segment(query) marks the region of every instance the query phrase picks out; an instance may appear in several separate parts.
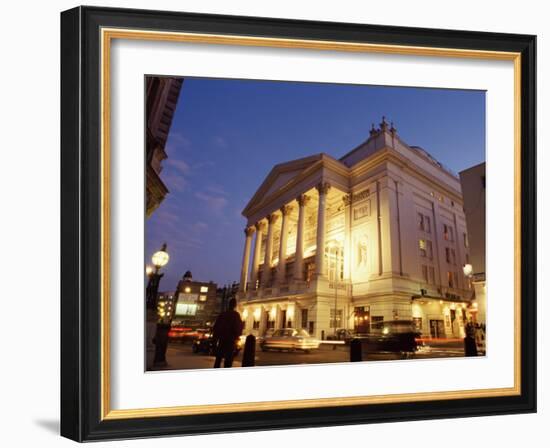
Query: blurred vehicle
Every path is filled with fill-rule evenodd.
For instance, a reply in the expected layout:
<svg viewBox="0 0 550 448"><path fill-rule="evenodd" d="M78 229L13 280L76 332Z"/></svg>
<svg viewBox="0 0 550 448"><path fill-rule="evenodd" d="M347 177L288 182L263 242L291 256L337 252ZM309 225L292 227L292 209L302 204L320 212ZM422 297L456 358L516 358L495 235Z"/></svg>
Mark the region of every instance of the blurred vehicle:
<svg viewBox="0 0 550 448"><path fill-rule="evenodd" d="M210 355L215 355L216 347L216 342L213 337L211 330L207 330L207 332L202 334L192 342L192 349L193 353L202 353ZM237 342L235 352L235 356L239 353L243 346L246 338L244 335L240 336Z"/></svg>
<svg viewBox="0 0 550 448"><path fill-rule="evenodd" d="M355 337L355 333L351 330L347 329L337 329L335 333L327 335L326 339L328 340L332 340L343 341L347 344Z"/></svg>
<svg viewBox="0 0 550 448"><path fill-rule="evenodd" d="M168 333L168 335L169 341L174 342L184 342L186 338L187 338L189 333L193 331L192 328L183 326L184 325L172 325Z"/></svg>
<svg viewBox="0 0 550 448"><path fill-rule="evenodd" d="M414 326L413 322L408 320L395 320L391 321L386 321L371 323L370 333L358 334L353 337L361 341L363 353L367 355L375 353L395 353L404 358L412 356L418 349L418 343L416 339L420 337L420 333Z"/></svg>
<svg viewBox="0 0 550 448"><path fill-rule="evenodd" d="M320 341L310 336L306 330L302 329L284 328L286 329L281 329L275 330L271 336L265 336L260 343L260 348L264 351L272 349L285 350L301 350L307 353L311 350L319 348Z"/></svg>
<svg viewBox="0 0 550 448"><path fill-rule="evenodd" d="M192 328L179 325L173 325L170 330L168 334L169 340L173 342L182 342L180 343L192 342L197 339L203 337L201 336L209 332L209 329L192 329Z"/></svg>
<svg viewBox="0 0 550 448"><path fill-rule="evenodd" d="M275 330L276 329L270 328L266 330L263 336L258 336L256 340L256 344L259 346L261 346L262 342L267 338L271 337L273 334Z"/></svg>

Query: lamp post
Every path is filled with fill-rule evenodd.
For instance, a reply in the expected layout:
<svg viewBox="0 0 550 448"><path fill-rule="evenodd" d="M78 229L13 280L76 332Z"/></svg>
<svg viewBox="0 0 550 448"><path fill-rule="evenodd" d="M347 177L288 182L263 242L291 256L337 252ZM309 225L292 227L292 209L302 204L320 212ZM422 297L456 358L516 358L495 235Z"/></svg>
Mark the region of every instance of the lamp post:
<svg viewBox="0 0 550 448"><path fill-rule="evenodd" d="M169 328L169 324L167 329L158 327L166 324L159 323L159 317L157 308L158 298L159 283L164 274L159 271L169 262L169 255L166 251L167 244L165 242L159 251L155 252L151 259L153 266L146 266L146 272L148 279L146 294L147 332L147 370L156 365L166 365L165 355L166 347L164 347L163 354L159 353L163 343L167 345L167 335ZM163 337L164 331L167 334ZM153 333L154 335L154 343L153 340Z"/></svg>
<svg viewBox="0 0 550 448"><path fill-rule="evenodd" d="M334 288L335 292L334 303L334 337L336 340L337 332L337 317L338 311L337 307L338 295L338 279L340 271L340 265L339 267L340 259L340 249L338 243L330 243L329 246L329 250L334 248L335 263L334 264ZM336 347L334 344L333 348L335 349Z"/></svg>
<svg viewBox="0 0 550 448"><path fill-rule="evenodd" d="M471 290L472 287L472 283L471 285L473 274L473 266L468 263L462 266L464 276L468 279L468 285ZM470 298L472 299L475 295L475 293L472 293Z"/></svg>

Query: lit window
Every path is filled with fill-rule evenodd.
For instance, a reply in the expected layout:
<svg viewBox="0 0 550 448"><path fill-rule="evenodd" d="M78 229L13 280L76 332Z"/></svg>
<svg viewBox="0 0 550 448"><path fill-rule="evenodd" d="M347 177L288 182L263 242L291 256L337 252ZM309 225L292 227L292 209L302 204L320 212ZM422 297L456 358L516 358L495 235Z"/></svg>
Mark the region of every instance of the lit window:
<svg viewBox="0 0 550 448"><path fill-rule="evenodd" d="M426 240L422 239L420 239L419 242L420 255L423 257L426 257L427 253L426 252Z"/></svg>
<svg viewBox="0 0 550 448"><path fill-rule="evenodd" d="M205 295L200 295L199 297L199 301L204 302L207 300L207 296Z"/></svg>
<svg viewBox="0 0 550 448"><path fill-rule="evenodd" d="M200 292L203 293L207 293L208 291L208 287L206 286L201 286L200 288Z"/></svg>
<svg viewBox="0 0 550 448"><path fill-rule="evenodd" d="M194 316L196 313L197 309L197 305L195 304L182 303L178 303L176 307L176 315L190 315Z"/></svg>

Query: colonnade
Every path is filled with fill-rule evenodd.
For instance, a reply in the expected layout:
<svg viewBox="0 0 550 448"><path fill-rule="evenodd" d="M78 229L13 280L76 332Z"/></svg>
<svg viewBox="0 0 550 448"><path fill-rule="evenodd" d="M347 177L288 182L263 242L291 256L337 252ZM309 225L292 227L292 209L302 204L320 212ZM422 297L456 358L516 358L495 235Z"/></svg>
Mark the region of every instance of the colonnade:
<svg viewBox="0 0 550 448"><path fill-rule="evenodd" d="M287 243L289 218L296 204L292 203L283 205L278 211L273 211L253 226L249 226L244 229L245 239L240 281L240 290L245 292L250 284L250 289L256 289L257 285L268 285L273 279L278 284L284 284L286 280ZM318 194L317 227L316 239L315 276L326 276L326 267L324 261L324 255L326 224L327 195L331 185L326 182L321 182L316 187ZM304 242L306 219L305 221L306 206L311 197L305 194L301 194L296 197L295 201L298 207L298 216L295 257L293 276L293 280L304 280ZM273 242L275 225L280 216L282 220L277 269L275 275L275 279L271 278L273 263ZM267 230L262 276L259 279L262 239ZM252 238L255 233L254 250L252 256L252 268L249 269L252 243Z"/></svg>

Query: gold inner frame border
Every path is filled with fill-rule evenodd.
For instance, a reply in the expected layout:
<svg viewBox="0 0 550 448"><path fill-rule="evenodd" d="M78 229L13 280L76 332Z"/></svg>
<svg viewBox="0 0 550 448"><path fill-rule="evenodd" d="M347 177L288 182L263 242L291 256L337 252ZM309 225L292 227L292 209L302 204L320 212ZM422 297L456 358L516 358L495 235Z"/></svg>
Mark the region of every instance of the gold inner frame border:
<svg viewBox="0 0 550 448"><path fill-rule="evenodd" d="M407 402L510 396L521 395L521 263L521 57L521 53L463 49L312 40L255 37L177 32L165 32L134 29L101 28L101 39L101 205L101 338L100 342L101 360L101 420L161 417L237 412L276 410ZM513 61L514 67L514 258L514 387L504 388L414 393L292 400L162 407L126 409L111 409L110 368L110 158L110 51L112 39L121 39L264 47L306 49L316 50L463 58Z"/></svg>

